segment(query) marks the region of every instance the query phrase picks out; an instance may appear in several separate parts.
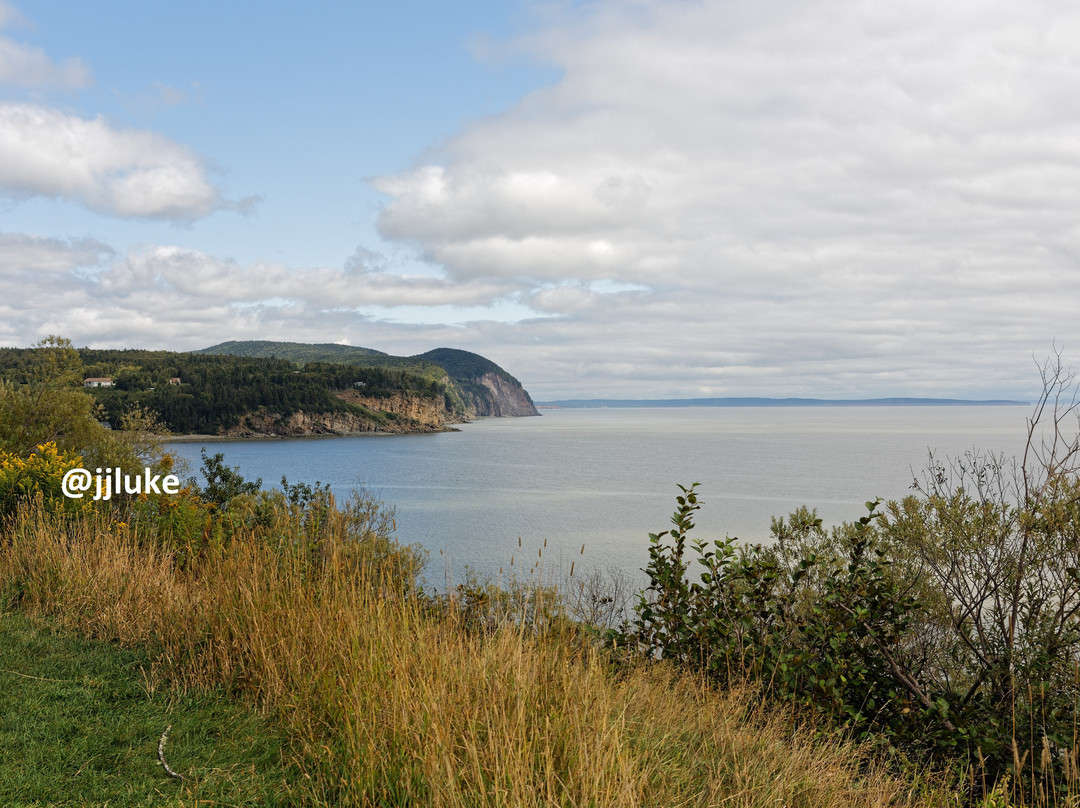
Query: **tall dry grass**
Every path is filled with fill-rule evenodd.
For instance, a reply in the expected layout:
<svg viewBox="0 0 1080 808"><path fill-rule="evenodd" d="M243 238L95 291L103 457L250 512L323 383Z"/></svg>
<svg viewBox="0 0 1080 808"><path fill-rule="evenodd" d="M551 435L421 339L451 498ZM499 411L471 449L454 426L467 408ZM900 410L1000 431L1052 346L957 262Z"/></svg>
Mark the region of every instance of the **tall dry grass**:
<svg viewBox="0 0 1080 808"><path fill-rule="evenodd" d="M761 707L748 691L719 693L661 666L630 666L615 672L595 648L570 634L537 632L509 624L491 631L472 630L451 610L435 609L337 530L327 531L317 549L269 547L254 535L182 567L177 556L127 529L88 517L68 522L37 512L24 512L0 537L0 604L47 616L89 636L153 649L155 662L147 677L152 686L225 687L279 713L295 740L297 755L308 777L301 796L310 803L333 805L512 806L807 806L950 805L953 795L930 779L895 781L843 743L825 743Z"/></svg>

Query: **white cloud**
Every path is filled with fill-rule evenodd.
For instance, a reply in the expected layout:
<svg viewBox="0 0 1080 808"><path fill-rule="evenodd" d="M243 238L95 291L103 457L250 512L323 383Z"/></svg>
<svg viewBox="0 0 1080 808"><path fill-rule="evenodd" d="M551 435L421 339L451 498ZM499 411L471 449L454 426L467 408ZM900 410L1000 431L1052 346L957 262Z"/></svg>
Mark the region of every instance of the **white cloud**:
<svg viewBox="0 0 1080 808"><path fill-rule="evenodd" d="M475 121L425 156L423 163L372 182L389 197L378 221L383 236L415 246L426 265L410 274L361 249L340 267L298 267L270 261L236 262L186 247L145 246L115 257L89 243L0 241L0 341L30 342L49 331L90 343L195 349L229 337L340 341L406 354L446 344L484 353L520 377L537 397L746 395L1019 397L1033 387L1031 356L1057 343L1080 351L1080 109L1075 100L1080 81L1080 10L1056 0L918 0L900 5L837 0L600 0L584 4L551 4L548 28L513 44L562 69L562 78L504 113ZM10 194L69 198L108 215L192 219L224 205L199 156L163 137L28 105L0 105L0 186ZM449 309L475 317L466 324L437 322ZM500 322L505 311L524 312L516 323Z"/></svg>
<svg viewBox="0 0 1080 808"><path fill-rule="evenodd" d="M0 83L22 87L37 88L77 89L88 86L93 82L90 70L78 58L70 58L61 63L57 63L50 59L42 49L14 41L7 37L0 36Z"/></svg>
<svg viewBox="0 0 1080 808"><path fill-rule="evenodd" d="M25 24L25 19L15 6L5 0L0 0L0 29L21 25Z"/></svg>
<svg viewBox="0 0 1080 808"><path fill-rule="evenodd" d="M188 148L152 131L113 128L101 117L90 120L32 104L0 103L0 190L15 197L39 195L74 200L99 213L121 217L143 217L185 221L195 220L226 205L218 189L209 181L203 160Z"/></svg>
<svg viewBox="0 0 1080 808"><path fill-rule="evenodd" d="M40 48L17 42L7 36L0 36L0 83L19 87L72 90L89 86L92 82L91 71L77 58L69 58L60 63L55 62ZM0 29L28 24L16 7L4 0L0 0Z"/></svg>
<svg viewBox="0 0 1080 808"><path fill-rule="evenodd" d="M115 253L110 247L98 241L89 238L65 240L14 233L0 233L0 275L21 275L29 277L35 273L44 272L64 274L78 268L95 267Z"/></svg>
<svg viewBox="0 0 1080 808"><path fill-rule="evenodd" d="M176 294L179 298L231 304L259 304L279 300L300 301L314 310L331 309L354 309L367 306L404 306L483 305L516 292L520 286L511 281L491 280L468 283L452 283L442 278L402 275L380 271L369 271L350 260L344 269L329 267L296 268L281 263L257 262L244 266L194 250L170 246L159 246L129 253L123 260L115 262L100 278L102 290L112 295L135 297L150 289Z"/></svg>
<svg viewBox="0 0 1080 808"><path fill-rule="evenodd" d="M493 278L453 283L444 278L394 275L377 254L363 254L363 268L297 267L260 262L245 265L176 246L149 247L117 257L104 245L88 240L65 241L5 233L0 240L0 344L27 344L48 333L65 334L79 344L189 349L228 339L285 339L316 342L341 341L401 354L416 354L444 344L484 353L520 377L537 398L597 395L647 397L756 394L857 396L878 395L1020 395L1032 382L1031 349L984 351L985 343L1001 339L997 327L950 332L948 323L968 316L948 293L935 302L900 295L835 316L827 282L795 301L787 297L698 295L693 289L673 287L662 293L611 280L543 285L529 291ZM1004 321L1008 338L1043 347L1037 336L1047 319L1062 322L1073 316L1078 280L1053 300L1009 318L1007 301L990 288L985 299L970 302L975 311ZM459 326L402 322L394 313L429 308L444 318L447 305L482 307L497 299L515 299L548 316L512 323L477 320ZM909 355L913 334L926 344L948 343L966 359L959 371L956 357L931 351ZM813 338L807 338L807 321L820 317ZM986 278L991 287L1003 279L992 274Z"/></svg>
<svg viewBox="0 0 1080 808"><path fill-rule="evenodd" d="M100 116L90 119L39 104L0 101L0 192L16 199L37 196L72 200L104 215L128 218L148 218L190 222L225 206L246 214L257 205L258 197L250 197L236 203L226 202L208 176L205 160L188 148L152 131L118 128ZM77 89L92 84L91 70L77 57L55 62L41 49L0 35L0 83L28 90ZM155 82L154 103L173 105L187 100L187 92ZM26 23L12 4L0 0L0 28Z"/></svg>
<svg viewBox="0 0 1080 808"><path fill-rule="evenodd" d="M680 3L645 0L631 4L600 2L557 13L548 29L517 44L563 69L563 77L504 114L477 121L444 144L427 164L374 181L390 197L378 221L383 236L411 243L459 280L508 279L534 286L533 309L563 319L523 324L516 362L535 362L549 380L589 365L591 390L656 383L656 394L691 393L718 375L729 393L824 394L830 389L896 391L924 394L996 385L1004 362L1023 380L1031 353L1078 337L1080 229L1080 109L1074 101L1080 75L1074 44L1080 36L1080 9L1058 2L923 0L901 6L838 0L746 0ZM600 295L588 284L601 279L649 287L648 294ZM556 330L574 338L557 342L576 359L562 360L550 342ZM619 353L637 356L623 380ZM744 368L775 368L771 380ZM676 386L669 370L686 365Z"/></svg>
<svg viewBox="0 0 1080 808"><path fill-rule="evenodd" d="M361 340L357 327L371 322L370 310L390 316L396 311L490 306L490 302L516 294L520 287L512 282L492 280L456 284L439 277L397 274L385 269L385 262L375 253L360 251L344 267L291 267L281 263L257 262L246 265L177 246L147 246L119 257L106 245L87 239L66 241L21 234L0 234L0 316L0 344L30 344L42 333L61 333L79 344L113 344L179 349L203 347L226 338L285 338L327 341L326 330L332 328ZM383 323L383 331L393 331L398 327Z"/></svg>

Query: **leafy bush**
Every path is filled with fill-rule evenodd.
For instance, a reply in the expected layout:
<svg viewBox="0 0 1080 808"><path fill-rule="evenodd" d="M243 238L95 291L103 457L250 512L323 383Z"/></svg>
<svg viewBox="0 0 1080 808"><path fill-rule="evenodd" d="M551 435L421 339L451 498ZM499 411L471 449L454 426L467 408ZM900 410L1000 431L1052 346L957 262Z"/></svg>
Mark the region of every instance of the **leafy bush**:
<svg viewBox="0 0 1080 808"><path fill-rule="evenodd" d="M49 510L78 511L92 506L90 498L72 499L64 496L61 488L63 477L68 470L82 466L84 459L74 451L61 451L52 442L40 445L25 458L15 453L0 452L0 516L7 516L15 512L21 503L39 501Z"/></svg>
<svg viewBox="0 0 1080 808"><path fill-rule="evenodd" d="M738 544L737 539L691 544L703 569L695 582L688 578L684 547L700 502L694 485L683 487L669 532L650 535L649 587L642 593L627 641L645 653L699 669L723 685L751 675L766 683L772 695L835 717L863 734L882 732L903 739L912 710L906 705L919 695L898 673L894 655L909 625L915 599L901 591L882 550L875 545L872 527L879 502L867 502L869 513L840 535L829 559L810 552L786 563L784 549ZM816 580L807 574L816 569Z"/></svg>
<svg viewBox="0 0 1080 808"><path fill-rule="evenodd" d="M771 698L796 704L901 757L977 764L990 786L1005 779L1050 799L1078 777L1074 758L1080 679L1080 433L1069 426L1080 410L1071 374L1057 360L1042 365L1044 392L1029 423L1026 456L1014 464L975 451L945 464L934 461L912 495L898 502L867 501L867 515L827 532L814 512L803 508L773 523L774 546L742 545L735 539L692 543L698 575L691 574L686 554L694 513L701 507L696 484L681 488L670 530L649 535L648 587L641 593L633 622L613 638L640 652L698 670L722 686L750 676Z"/></svg>
<svg viewBox="0 0 1080 808"><path fill-rule="evenodd" d="M245 494L254 494L260 490L262 482L261 478L254 481L246 481L240 473L238 468L225 465L223 452L208 456L204 449L200 453L202 461L202 473L206 481L200 492L203 500L222 510L232 498ZM197 487L197 481L193 477L189 481L189 486Z"/></svg>

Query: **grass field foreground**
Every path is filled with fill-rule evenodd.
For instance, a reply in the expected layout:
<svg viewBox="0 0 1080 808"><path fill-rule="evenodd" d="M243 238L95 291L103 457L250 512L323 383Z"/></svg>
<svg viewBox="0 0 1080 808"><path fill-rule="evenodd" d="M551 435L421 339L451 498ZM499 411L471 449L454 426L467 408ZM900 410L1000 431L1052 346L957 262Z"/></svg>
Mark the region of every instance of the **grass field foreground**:
<svg viewBox="0 0 1080 808"><path fill-rule="evenodd" d="M120 525L90 516L58 517L26 510L5 528L0 544L0 607L46 618L82 636L139 651L143 696L121 683L131 698L112 711L80 700L94 675L56 669L54 678L75 680L49 696L76 718L95 709L142 761L166 724L172 722L177 763L198 771L214 770L225 753L217 741L183 749L202 720L182 721L177 713L196 708L210 694L229 693L274 714L288 733L288 752L278 763L270 749L250 762L256 772L252 794L272 782L280 799L297 804L379 806L801 806L805 807L955 805L955 795L934 778L894 779L847 744L824 742L739 690L720 693L658 664L613 668L601 652L570 628L537 632L512 622L491 630L471 629L449 610L435 608L387 570L394 568L333 529L323 530L317 545L271 546L253 535L179 564L178 555ZM42 801L68 801L46 790L40 779L20 793ZM45 779L71 764L44 757L38 765ZM158 767L143 790L169 785ZM3 667L15 669L33 652L16 652ZM6 732L29 736L30 727L8 720ZM115 755L97 763L100 774L123 762Z"/></svg>
<svg viewBox="0 0 1080 808"><path fill-rule="evenodd" d="M147 661L146 655L52 629L47 622L11 612L0 615L0 790L1 805L112 805L167 806L200 802L204 804L255 805L286 804L290 794L285 737L267 716L218 692L181 694L169 689L149 691L140 674ZM184 780L169 777L158 761L159 740L168 726L167 762Z"/></svg>

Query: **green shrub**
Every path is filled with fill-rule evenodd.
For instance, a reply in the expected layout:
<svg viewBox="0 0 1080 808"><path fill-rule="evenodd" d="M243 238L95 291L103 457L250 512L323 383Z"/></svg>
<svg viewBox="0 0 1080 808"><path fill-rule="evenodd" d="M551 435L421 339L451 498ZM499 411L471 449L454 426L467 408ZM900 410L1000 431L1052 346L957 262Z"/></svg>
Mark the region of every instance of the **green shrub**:
<svg viewBox="0 0 1080 808"><path fill-rule="evenodd" d="M743 545L731 537L711 544L692 541L698 575L691 575L686 554L694 513L701 507L696 484L681 488L671 530L649 535L648 587L640 595L632 623L612 637L643 654L698 670L722 686L749 676L773 699L795 704L900 758L935 763L959 762L979 768L989 788L1006 777L1029 793L1065 795L1078 776L1074 760L1080 692L1080 422L1071 427L1080 409L1071 374L1056 361L1042 365L1044 392L1029 423L1025 458L1010 464L995 456L972 452L943 464L932 458L926 477L900 502L867 501L867 515L826 532L814 512L803 507L785 519L773 519L773 546Z"/></svg>
<svg viewBox="0 0 1080 808"><path fill-rule="evenodd" d="M66 472L83 465L83 457L72 451L60 451L54 443L46 443L38 446L25 457L14 453L0 452L0 517L8 516L16 512L20 505L32 501L40 501L50 510L74 511L92 507L92 500L85 496L80 499L71 499L62 494L62 481Z"/></svg>

